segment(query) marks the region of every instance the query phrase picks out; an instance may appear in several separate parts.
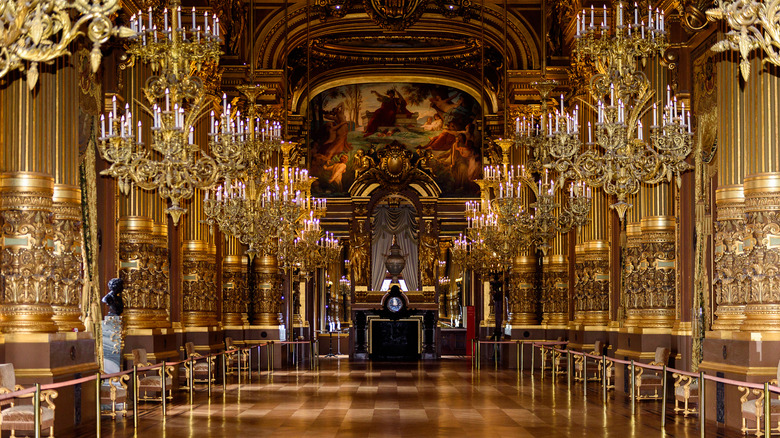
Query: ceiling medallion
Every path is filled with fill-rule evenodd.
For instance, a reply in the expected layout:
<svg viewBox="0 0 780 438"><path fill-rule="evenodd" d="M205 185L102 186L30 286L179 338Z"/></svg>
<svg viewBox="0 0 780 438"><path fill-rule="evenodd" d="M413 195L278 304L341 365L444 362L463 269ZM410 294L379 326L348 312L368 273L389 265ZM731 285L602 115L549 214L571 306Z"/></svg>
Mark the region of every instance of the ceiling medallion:
<svg viewBox="0 0 780 438"><path fill-rule="evenodd" d="M364 0L363 2L367 12L371 19L381 27L385 29L397 31L402 31L414 24L424 12L427 0Z"/></svg>

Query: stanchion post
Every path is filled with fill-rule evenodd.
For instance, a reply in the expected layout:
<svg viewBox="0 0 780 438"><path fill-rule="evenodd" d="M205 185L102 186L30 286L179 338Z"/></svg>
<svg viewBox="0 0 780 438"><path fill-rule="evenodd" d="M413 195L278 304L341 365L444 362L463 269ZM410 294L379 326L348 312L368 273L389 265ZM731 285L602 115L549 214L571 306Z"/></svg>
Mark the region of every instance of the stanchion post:
<svg viewBox="0 0 780 438"><path fill-rule="evenodd" d="M212 366L212 357L209 355L207 358L208 377L207 380L208 383L207 388L209 400L211 398L212 386L212 375L213 371Z"/></svg>
<svg viewBox="0 0 780 438"><path fill-rule="evenodd" d="M222 386L223 398L225 397L226 393L226 388L227 384L226 377L226 371L227 363L226 358L227 352L224 352L221 357L222 357L221 363L222 367Z"/></svg>
<svg viewBox="0 0 780 438"><path fill-rule="evenodd" d="M601 360L602 362L601 372L602 384L602 391L603 401L605 405L607 401L607 361L606 356L604 353Z"/></svg>
<svg viewBox="0 0 780 438"><path fill-rule="evenodd" d="M194 403L194 377L195 361L192 357L189 362L190 367L189 372L188 378L189 394L189 403L192 404Z"/></svg>
<svg viewBox="0 0 780 438"><path fill-rule="evenodd" d="M137 365L134 364L133 367L132 377L133 383L133 417L134 429L138 429L138 399L139 395L138 392Z"/></svg>
<svg viewBox="0 0 780 438"><path fill-rule="evenodd" d="M531 376L533 379L534 374L535 364L535 343L532 342L531 347L531 368L530 373L531 371Z"/></svg>
<svg viewBox="0 0 780 438"><path fill-rule="evenodd" d="M258 355L257 362L257 366L258 382L260 382L261 368L261 346L259 343L257 346L257 357Z"/></svg>
<svg viewBox="0 0 780 438"><path fill-rule="evenodd" d="M524 341L520 341L520 348L519 346L520 351L519 368L520 366L521 376L524 369Z"/></svg>
<svg viewBox="0 0 780 438"><path fill-rule="evenodd" d="M632 416L635 415L636 411L635 387L635 371L634 360L632 359L630 363L630 386L631 408L631 412Z"/></svg>
<svg viewBox="0 0 780 438"><path fill-rule="evenodd" d="M705 407L706 393L705 389L706 383L704 379L704 372L700 371L699 376L699 410L700 432L700 437L704 438L705 434L705 426L706 420Z"/></svg>
<svg viewBox="0 0 780 438"><path fill-rule="evenodd" d="M275 354L274 343L272 340L269 345L269 351L270 367L270 371L272 374L275 366Z"/></svg>
<svg viewBox="0 0 780 438"><path fill-rule="evenodd" d="M764 410L764 429L765 437L771 437L771 411L770 413L771 403L769 387L769 383L764 383L764 402L763 406Z"/></svg>
<svg viewBox="0 0 780 438"><path fill-rule="evenodd" d="M166 383L165 362L163 361L161 368L161 396L162 404L161 402L162 418L164 422L167 414Z"/></svg>
<svg viewBox="0 0 780 438"><path fill-rule="evenodd" d="M237 387L240 391L241 384L242 364L242 353L241 349L236 350L237 364Z"/></svg>
<svg viewBox="0 0 780 438"><path fill-rule="evenodd" d="M518 375L520 375L522 371L521 369L520 358L521 341L517 340L519 341L516 341L516 364Z"/></svg>
<svg viewBox="0 0 780 438"><path fill-rule="evenodd" d="M666 422L667 386L667 367L664 363L662 373L662 395L661 418L661 424L662 430L665 426Z"/></svg>
<svg viewBox="0 0 780 438"><path fill-rule="evenodd" d="M40 395L41 391L39 383L35 383L35 389L33 405L34 409L34 416L35 438L40 438L41 434L41 423L40 400Z"/></svg>
<svg viewBox="0 0 780 438"><path fill-rule="evenodd" d="M247 369L248 375L247 379L249 384L251 384L252 380L251 351L251 347L247 349L248 354L247 358Z"/></svg>
<svg viewBox="0 0 780 438"><path fill-rule="evenodd" d="M567 384L569 392L571 391L572 377L572 357L571 352L568 348L567 351Z"/></svg>
<svg viewBox="0 0 780 438"><path fill-rule="evenodd" d="M101 377L100 372L96 372L96 388L95 392L96 400L96 437L101 438Z"/></svg>

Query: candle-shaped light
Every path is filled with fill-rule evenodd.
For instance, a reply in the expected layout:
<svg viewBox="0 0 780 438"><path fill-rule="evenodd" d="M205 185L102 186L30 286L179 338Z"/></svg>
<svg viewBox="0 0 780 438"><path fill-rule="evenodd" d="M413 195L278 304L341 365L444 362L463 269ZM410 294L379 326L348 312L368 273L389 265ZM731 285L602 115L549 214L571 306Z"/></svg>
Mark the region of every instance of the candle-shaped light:
<svg viewBox="0 0 780 438"><path fill-rule="evenodd" d="M196 10L194 6L192 9L192 30L194 31L196 27Z"/></svg>
<svg viewBox="0 0 780 438"><path fill-rule="evenodd" d="M653 105L653 126L658 126L657 121L657 105L655 102Z"/></svg>
<svg viewBox="0 0 780 438"><path fill-rule="evenodd" d="M139 143L140 145L142 138L142 125L141 121L138 121L137 126L137 143Z"/></svg>
<svg viewBox="0 0 780 438"><path fill-rule="evenodd" d="M589 120L588 125L588 143L592 143L592 132L591 123Z"/></svg>
<svg viewBox="0 0 780 438"><path fill-rule="evenodd" d="M605 28L607 27L607 12L606 5L604 5L603 8L603 18L602 27Z"/></svg>
<svg viewBox="0 0 780 438"><path fill-rule="evenodd" d="M168 7L164 8L164 29L167 30L168 28L168 12L167 8Z"/></svg>

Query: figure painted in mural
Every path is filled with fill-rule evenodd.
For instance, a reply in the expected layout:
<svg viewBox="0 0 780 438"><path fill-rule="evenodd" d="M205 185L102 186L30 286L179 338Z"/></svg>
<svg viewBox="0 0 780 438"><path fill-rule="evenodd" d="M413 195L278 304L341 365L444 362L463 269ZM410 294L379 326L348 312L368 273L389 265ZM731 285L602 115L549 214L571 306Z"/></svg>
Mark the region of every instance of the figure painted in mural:
<svg viewBox="0 0 780 438"><path fill-rule="evenodd" d="M353 167L355 170L355 180L357 180L359 176L368 170L375 165L375 161L371 157L367 155L363 149L358 149L353 158Z"/></svg>
<svg viewBox="0 0 780 438"><path fill-rule="evenodd" d="M438 112L433 115L433 117L429 117L426 121L426 123L422 125L423 130L428 131L440 131L443 127L443 120L441 115Z"/></svg>
<svg viewBox="0 0 780 438"><path fill-rule="evenodd" d="M419 148L434 151L434 154L439 161L447 162L453 165L455 156L453 152L453 148L457 140L457 135L465 133L465 131L459 131L454 123L450 123L439 135L432 137L428 143Z"/></svg>
<svg viewBox="0 0 780 438"><path fill-rule="evenodd" d="M413 114L406 108L407 103L403 96L394 89L389 89L384 96L373 90L371 92L377 96L377 99L382 105L373 113L369 122L364 129L364 136L368 136L377 132L380 127L390 127L395 126L396 119L399 115L404 116L410 116Z"/></svg>
<svg viewBox="0 0 780 438"><path fill-rule="evenodd" d="M480 169L480 164L478 159L478 155L474 147L469 145L466 133L459 133L454 148L454 159L452 169L453 178L455 187L460 188L469 188L473 181L479 177Z"/></svg>
<svg viewBox="0 0 780 438"><path fill-rule="evenodd" d="M420 236L419 251L419 262L421 274L421 281L423 286L431 286L435 285L435 267L437 263L438 243L438 239L432 228L432 221L426 222L426 232Z"/></svg>
<svg viewBox="0 0 780 438"><path fill-rule="evenodd" d="M347 139L349 131L349 123L344 112L344 105L341 103L329 111L323 113L323 118L327 120L326 125L328 134L328 138L320 144L317 153L321 155L328 161L335 155L342 153L351 151L352 147Z"/></svg>
<svg viewBox="0 0 780 438"><path fill-rule="evenodd" d="M362 286L367 285L368 258L369 244L369 235L364 229L365 221L360 221L357 232L353 234L350 244L351 252L350 257L353 274L354 284Z"/></svg>
<svg viewBox="0 0 780 438"><path fill-rule="evenodd" d="M102 302L109 307L108 316L120 316L123 312L123 306L124 308L123 300L121 295L123 290L123 280L119 278L114 278L108 281L108 286L109 292L102 298Z"/></svg>
<svg viewBox="0 0 780 438"><path fill-rule="evenodd" d="M331 164L324 165L324 169L331 172L331 176L327 183L334 185L339 191L343 191L342 180L343 176L346 171L348 158L346 154L340 156L339 160Z"/></svg>

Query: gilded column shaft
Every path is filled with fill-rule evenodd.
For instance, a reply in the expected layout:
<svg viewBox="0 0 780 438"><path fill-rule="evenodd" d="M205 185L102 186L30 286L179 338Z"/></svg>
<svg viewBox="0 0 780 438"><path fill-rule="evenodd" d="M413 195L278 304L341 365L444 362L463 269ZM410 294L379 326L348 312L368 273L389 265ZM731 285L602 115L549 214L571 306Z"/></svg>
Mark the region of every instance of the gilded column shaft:
<svg viewBox="0 0 780 438"><path fill-rule="evenodd" d="M576 321L588 325L606 325L609 321L609 241L590 241L577 246L577 259L575 277L574 316Z"/></svg>
<svg viewBox="0 0 780 438"><path fill-rule="evenodd" d="M281 280L278 271L278 264L275 256L264 255L256 257L254 263L255 269L253 273L256 279L255 282L256 287L254 299L252 303L254 312L251 325L268 326L276 327L282 323L281 315L280 311L281 307Z"/></svg>
<svg viewBox="0 0 780 438"><path fill-rule="evenodd" d="M512 274L509 285L508 292L508 319L507 323L513 325L533 325L537 323L536 308L537 310L537 301L535 293L536 261L535 257L526 255L516 256L513 261Z"/></svg>
<svg viewBox="0 0 780 438"><path fill-rule="evenodd" d="M625 327L638 327L641 317L638 310L643 306L642 283L640 267L641 257L641 224L638 222L628 223L626 230L626 245L624 249L624 263L623 274L624 288L622 296L622 306L625 310Z"/></svg>
<svg viewBox="0 0 780 438"><path fill-rule="evenodd" d="M182 246L183 252L183 310L182 325L191 327L198 326L203 327L217 325L217 298L215 294L216 288L216 248L203 241L185 241Z"/></svg>
<svg viewBox="0 0 780 438"><path fill-rule="evenodd" d="M745 198L745 213L746 237L743 242L749 286L745 299L745 319L740 328L744 331L756 332L761 331L780 331L780 180L780 173L753 174L745 178L744 190Z"/></svg>
<svg viewBox="0 0 780 438"><path fill-rule="evenodd" d="M635 274L632 285L633 299L630 307L638 319L638 327L659 328L672 327L675 320L676 288L676 272L675 223L673 217L665 216L646 216L640 223L641 231L638 256L634 261Z"/></svg>
<svg viewBox="0 0 780 438"><path fill-rule="evenodd" d="M55 247L53 253L54 303L60 304L53 304L54 320L60 331L85 330L81 318L80 300L83 286L83 269L81 249L82 241L81 191L78 187L56 184L54 188L53 197L53 214L52 223Z"/></svg>
<svg viewBox="0 0 780 438"><path fill-rule="evenodd" d="M51 216L54 186L52 176L28 172L0 173L0 220L2 225L3 253L2 261L0 265L4 281L0 303L0 326L3 332L53 332L58 330L54 322L52 305L61 305L65 303L56 299L51 275L54 264L53 250L54 234Z"/></svg>
<svg viewBox="0 0 780 438"><path fill-rule="evenodd" d="M119 255L120 263L119 276L124 282L125 312L124 314L128 329L165 328L170 326L169 310L170 306L170 296L168 287L167 246L164 253L160 244L161 236L155 233L152 220L148 217L131 216L119 218Z"/></svg>
<svg viewBox="0 0 780 438"><path fill-rule="evenodd" d="M223 302L222 306L223 316L223 324L227 326L240 326L248 323L248 297L246 268L247 264L247 257L242 255L244 251L236 238L231 236L226 236L225 243L225 256L222 261L223 273Z"/></svg>
<svg viewBox="0 0 780 438"><path fill-rule="evenodd" d="M714 224L714 266L713 285L716 307L715 313L716 317L712 325L712 330L738 330L745 318L744 314L746 299L750 290L750 279L747 273L747 260L743 248L743 240L745 236L745 199L742 185L719 187L716 192L716 204L717 220Z"/></svg>
<svg viewBox="0 0 780 438"><path fill-rule="evenodd" d="M568 321L568 265L566 256L558 254L545 257L543 262L544 270L542 306L543 314L542 324L550 325L565 325Z"/></svg>

